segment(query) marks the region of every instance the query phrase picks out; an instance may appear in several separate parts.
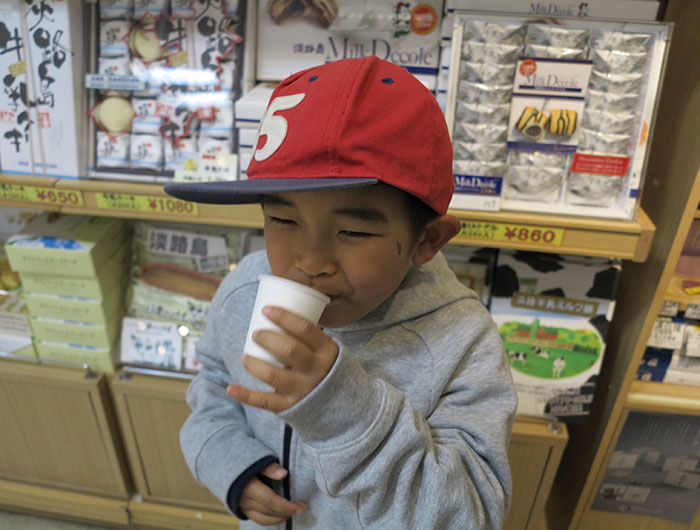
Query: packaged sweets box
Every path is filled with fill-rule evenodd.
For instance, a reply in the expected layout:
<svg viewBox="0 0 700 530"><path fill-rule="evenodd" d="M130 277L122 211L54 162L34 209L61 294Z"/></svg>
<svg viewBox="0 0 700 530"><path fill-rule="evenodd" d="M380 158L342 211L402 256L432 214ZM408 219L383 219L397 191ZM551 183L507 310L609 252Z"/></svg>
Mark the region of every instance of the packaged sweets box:
<svg viewBox="0 0 700 530"><path fill-rule="evenodd" d="M47 0L37 3L3 0L0 4L0 17L3 36L0 55L0 68L4 73L3 91L0 95L0 156L3 172L66 178L77 178L86 175L86 100L82 84L86 61L82 12L84 2L69 2L57 0Z"/></svg>
<svg viewBox="0 0 700 530"><path fill-rule="evenodd" d="M582 420L589 413L597 378L604 354L608 327L614 310L614 300L621 268L616 260L524 252L499 251L492 291L490 311L503 341L518 394L518 414L545 417L556 417L568 421Z"/></svg>
<svg viewBox="0 0 700 530"><path fill-rule="evenodd" d="M96 178L159 182L179 177L193 179L192 172L201 172L213 156L218 167L230 168L234 179L236 144L234 125L234 102L239 94L244 23L238 0L211 0L204 2L173 1L149 2L103 1L92 3L87 8L95 44L91 50L89 74L84 82L89 96L88 112L91 143L89 175ZM205 170L201 178L217 176Z"/></svg>
<svg viewBox="0 0 700 530"><path fill-rule="evenodd" d="M91 216L61 215L49 212L45 212L30 221L19 233L9 239L4 246L12 269L22 274L26 272L44 274L50 273L68 277L95 277L102 265L106 263L123 244L126 236L126 225L122 219Z"/></svg>
<svg viewBox="0 0 700 530"><path fill-rule="evenodd" d="M128 271L130 255L130 244L124 244L103 266L98 269L94 277L74 277L54 275L47 271L41 273L33 272L22 272L20 275L23 288L29 292L77 297L81 298L96 299L103 298L117 283L121 282Z"/></svg>
<svg viewBox="0 0 700 530"><path fill-rule="evenodd" d="M660 86L671 29L668 24L599 21L585 18L545 20L469 13L455 15L455 29L451 43L450 75L445 114L453 139L455 186L452 209L509 210L629 220L635 217L643 182L658 90Z"/></svg>
<svg viewBox="0 0 700 530"><path fill-rule="evenodd" d="M85 364L91 369L96 371L113 372L115 369L117 358L116 353L118 348L101 348L90 346L55 342L36 339L34 344L39 358L47 360L80 365Z"/></svg>
<svg viewBox="0 0 700 530"><path fill-rule="evenodd" d="M390 2L385 0L372 3L361 0L315 0L308 2L292 2L281 0L271 0L257 2L257 80L279 81L296 71L340 59L374 55L405 67L431 90L435 89L438 70L440 29L443 7L443 1L431 0L419 2Z"/></svg>
<svg viewBox="0 0 700 530"><path fill-rule="evenodd" d="M120 318L113 318L105 324L95 324L36 316L32 316L29 321L35 338L46 341L76 344L101 348L109 348L114 343L119 331Z"/></svg>

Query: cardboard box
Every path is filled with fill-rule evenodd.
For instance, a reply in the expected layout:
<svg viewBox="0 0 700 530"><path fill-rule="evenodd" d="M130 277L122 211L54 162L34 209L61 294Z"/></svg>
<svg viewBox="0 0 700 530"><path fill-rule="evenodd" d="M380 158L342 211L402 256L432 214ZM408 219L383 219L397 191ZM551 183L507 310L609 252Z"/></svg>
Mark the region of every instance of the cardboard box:
<svg viewBox="0 0 700 530"><path fill-rule="evenodd" d="M45 341L76 344L104 348L109 348L118 336L121 319L113 318L106 324L95 324L33 316L30 320L31 327L35 338Z"/></svg>
<svg viewBox="0 0 700 530"><path fill-rule="evenodd" d="M36 339L34 343L39 358L48 360L76 364L76 365L87 364L93 371L114 372L117 362L115 355L117 348L99 348L95 347L46 341Z"/></svg>
<svg viewBox="0 0 700 530"><path fill-rule="evenodd" d="M102 267L98 271L96 277L71 277L31 272L24 272L20 274L22 284L25 290L29 292L98 299L103 298L116 284L121 282L128 273L130 253L130 245L126 244Z"/></svg>
<svg viewBox="0 0 700 530"><path fill-rule="evenodd" d="M235 102L235 127L239 129L250 129L254 131L253 138L257 135L257 130L263 117L273 91L277 84L275 83L259 83ZM243 139L239 137L239 145L244 143ZM250 147L253 147L253 142L250 140ZM239 135L246 133L239 133Z"/></svg>
<svg viewBox="0 0 700 530"><path fill-rule="evenodd" d="M345 0L339 3L336 14L329 12L324 20L320 21L312 16L308 9L299 15L286 17L285 13L274 12L277 2L258 2L257 76L259 80L278 81L297 71L340 59L373 55L403 66L420 80L431 90L435 89L439 63L440 28L443 6L442 0L427 0L415 5L404 2L384 1L369 3L362 0Z"/></svg>
<svg viewBox="0 0 700 530"><path fill-rule="evenodd" d="M122 315L126 290L122 283L118 283L105 297L98 299L81 298L58 295L35 293L25 293L25 299L31 316L42 317L61 320L70 320L83 323L89 323L107 325L113 320L118 320Z"/></svg>
<svg viewBox="0 0 700 530"><path fill-rule="evenodd" d="M85 71L86 51L87 47L83 41L83 2L69 2L58 0L45 0L38 4L3 0L0 4L0 18L3 22L5 37L0 56L0 69L6 74L0 98L0 156L3 172L64 178L77 178L85 175L87 169L85 133L87 124L86 113L86 94L82 87Z"/></svg>
<svg viewBox="0 0 700 530"><path fill-rule="evenodd" d="M519 399L517 414L546 417L555 416L567 421L582 421L590 411L597 379L603 359L608 328L613 312L621 266L617 260L500 250L498 257L492 290L490 312L499 329L509 360Z"/></svg>
<svg viewBox="0 0 700 530"><path fill-rule="evenodd" d="M21 273L30 272L43 274L54 273L71 277L95 277L102 266L109 261L117 249L123 245L126 233L124 222L120 219L104 217L68 215L58 215L47 211L32 220L4 245L12 269Z"/></svg>

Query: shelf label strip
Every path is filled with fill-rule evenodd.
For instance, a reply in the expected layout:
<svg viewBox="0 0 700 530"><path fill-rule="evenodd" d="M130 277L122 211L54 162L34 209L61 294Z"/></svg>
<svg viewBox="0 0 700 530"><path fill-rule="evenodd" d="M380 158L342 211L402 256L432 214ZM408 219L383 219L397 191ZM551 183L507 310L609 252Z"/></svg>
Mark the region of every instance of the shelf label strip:
<svg viewBox="0 0 700 530"><path fill-rule="evenodd" d="M83 193L78 190L60 190L53 188L11 184L0 184L0 198L4 200L14 200L31 202L43 205L72 206L84 206Z"/></svg>
<svg viewBox="0 0 700 530"><path fill-rule="evenodd" d="M102 193L96 193L97 206L99 209L120 210L125 210L139 212L143 212L198 217L198 204L169 197L124 194Z"/></svg>
<svg viewBox="0 0 700 530"><path fill-rule="evenodd" d="M497 223L463 221L458 236L473 239L500 242L509 242L521 245L546 246L557 247L562 245L565 230L561 228Z"/></svg>

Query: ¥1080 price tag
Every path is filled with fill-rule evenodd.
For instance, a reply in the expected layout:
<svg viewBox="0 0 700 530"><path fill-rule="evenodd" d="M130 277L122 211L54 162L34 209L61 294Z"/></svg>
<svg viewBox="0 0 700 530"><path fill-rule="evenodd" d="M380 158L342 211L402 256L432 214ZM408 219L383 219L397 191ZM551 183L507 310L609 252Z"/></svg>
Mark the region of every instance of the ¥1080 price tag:
<svg viewBox="0 0 700 530"><path fill-rule="evenodd" d="M101 193L96 196L98 208L105 209L130 210L130 211L177 215L190 216L198 216L198 204L169 197Z"/></svg>
<svg viewBox="0 0 700 530"><path fill-rule="evenodd" d="M505 242L509 242L519 245L550 246L561 246L565 229L558 228L498 223L464 221L461 224L461 230L458 236L474 239L479 239L487 241Z"/></svg>
<svg viewBox="0 0 700 530"><path fill-rule="evenodd" d="M10 184L0 184L0 199L15 200L31 202L46 205L69 206L84 206L83 196L81 191L77 190L61 190L50 188Z"/></svg>

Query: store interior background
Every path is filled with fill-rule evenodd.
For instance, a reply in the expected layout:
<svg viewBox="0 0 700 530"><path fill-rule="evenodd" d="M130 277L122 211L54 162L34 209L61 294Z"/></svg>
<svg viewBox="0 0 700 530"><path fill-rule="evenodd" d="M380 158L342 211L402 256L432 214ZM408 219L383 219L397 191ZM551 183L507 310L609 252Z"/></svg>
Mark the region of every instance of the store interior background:
<svg viewBox="0 0 700 530"><path fill-rule="evenodd" d="M638 369L644 362L647 344L664 301L678 302L681 310L700 302L700 295L668 294L689 233L700 218L700 65L696 58L700 45L700 1L670 0L659 5L660 20L674 24L653 119L639 211L632 221L551 215L546 212L484 212L461 210L457 212L465 223L508 223L560 230L576 254L622 259L614 316L609 328L590 413L582 422L525 415L517 417L509 451L514 479L514 499L506 528L529 530L590 530L603 528L655 530L700 529L697 505L691 521L674 521L662 510L657 517L643 511L644 501L619 502L620 510L596 509L610 477L611 463L620 460L627 418L647 414L690 421L700 417L700 386L639 380ZM154 529L189 528L204 530L235 527L235 521L204 488L193 480L180 454L177 431L189 412L183 396L193 371L184 367L152 374L147 363L118 363L114 368L84 369L8 356L0 359L0 444L0 511L35 514L105 527ZM185 211L147 213L120 209L116 202L99 203L98 197L107 194L131 197L165 198L160 183L102 179L62 179L1 173L0 185L39 187L65 193L79 193L83 204L43 204L40 209L78 215L125 219L130 231L139 221L192 222L192 227L204 224L256 231L262 225L256 208L200 207L194 216ZM474 234L457 236L454 247L556 252L551 246L485 241ZM700 477L700 448L688 447L683 478ZM1 207L37 209L37 201L0 194ZM250 43L250 19L242 26L243 48ZM257 11L256 2L247 2L248 14ZM699 486L682 488L683 493L700 491ZM635 467L618 469L620 478ZM13 528L21 528L19 519L10 519ZM93 106L86 101L83 118ZM124 268L124 282L129 282L129 271ZM254 62L246 50L248 66Z"/></svg>

